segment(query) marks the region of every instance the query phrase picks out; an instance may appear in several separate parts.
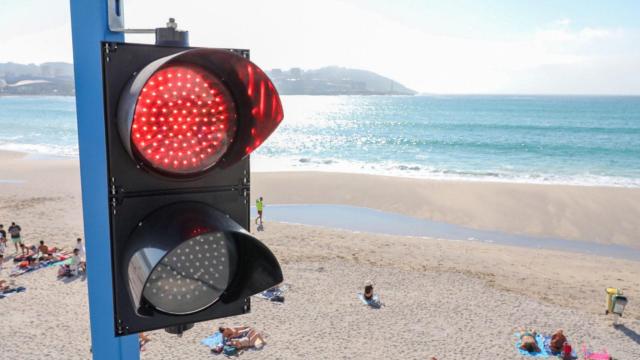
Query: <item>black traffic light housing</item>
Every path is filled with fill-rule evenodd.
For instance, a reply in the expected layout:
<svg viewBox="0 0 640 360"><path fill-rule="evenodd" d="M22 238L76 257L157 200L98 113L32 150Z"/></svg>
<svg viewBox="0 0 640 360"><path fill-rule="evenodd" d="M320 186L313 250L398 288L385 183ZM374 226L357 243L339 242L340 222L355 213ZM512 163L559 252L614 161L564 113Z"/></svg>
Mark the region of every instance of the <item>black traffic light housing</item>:
<svg viewBox="0 0 640 360"><path fill-rule="evenodd" d="M182 328L196 322L250 312L250 296L280 283L282 274L279 264L269 249L248 233L250 218L249 211L250 171L248 153L261 144L283 117L277 93L264 73L248 61L249 50L202 49L105 42L103 46L103 67L110 203L110 221L116 336L162 328ZM133 110L147 80L154 67L160 69L174 63L192 65L209 71L229 90L237 113L237 122L235 134L224 154L213 167L185 176L152 168L133 149L124 126L132 126ZM226 255L203 252L192 259L173 256L181 249L194 252L199 243L224 247ZM208 294L209 298L195 301L193 297ZM224 269L210 267L215 259L217 267L224 262ZM253 86L254 76L259 79L255 89L246 89ZM207 257L196 266L199 255ZM206 288L195 296L197 286ZM272 123L269 129L263 128L268 121ZM258 119L266 111L270 114Z"/></svg>

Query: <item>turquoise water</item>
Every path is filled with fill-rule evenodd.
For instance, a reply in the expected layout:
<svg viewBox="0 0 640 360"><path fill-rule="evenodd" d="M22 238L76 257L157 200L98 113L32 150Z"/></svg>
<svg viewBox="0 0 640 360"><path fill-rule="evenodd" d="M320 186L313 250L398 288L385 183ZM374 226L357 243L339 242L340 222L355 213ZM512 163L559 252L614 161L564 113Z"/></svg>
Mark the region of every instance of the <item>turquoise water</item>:
<svg viewBox="0 0 640 360"><path fill-rule="evenodd" d="M631 186L640 186L640 97L490 96L422 96L408 97L386 96L284 96L285 120L282 126L255 154L251 163L255 170L326 170L430 178ZM73 98L49 97L0 97L0 148L67 156L78 156Z"/></svg>

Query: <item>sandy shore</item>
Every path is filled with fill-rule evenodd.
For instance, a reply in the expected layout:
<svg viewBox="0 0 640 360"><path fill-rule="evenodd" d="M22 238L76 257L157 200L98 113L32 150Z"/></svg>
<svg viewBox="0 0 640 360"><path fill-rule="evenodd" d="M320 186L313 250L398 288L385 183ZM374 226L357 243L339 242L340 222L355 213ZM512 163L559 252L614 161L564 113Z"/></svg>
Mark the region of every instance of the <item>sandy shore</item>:
<svg viewBox="0 0 640 360"><path fill-rule="evenodd" d="M212 333L217 325L252 325L266 332L268 345L261 351L247 352L239 357L250 359L313 359L390 358L423 359L434 353L441 359L518 359L512 333L520 326L531 326L548 332L562 326L573 343L607 348L619 359L640 360L640 263L569 253L458 241L378 235L268 222L259 236L276 254L282 263L286 281L291 287L282 306L255 299L250 315L198 324L180 339L160 331L149 333L152 339L141 359L196 359L213 357L198 341ZM337 203L371 207L481 228L630 245L638 248L639 190L628 189L425 181L360 175L312 173L253 173L253 194L264 195L268 203ZM0 359L26 358L89 359L88 307L86 281L82 278L66 283L56 280L55 269L48 268L15 278L17 284L28 287L26 292L0 300ZM27 160L19 154L0 153L4 170L0 183L0 222L6 225L14 220L22 226L25 240L30 243L44 238L53 245L71 246L82 230L78 168L76 160ZM621 328L615 329L604 315L604 287L622 287L631 300ZM377 311L364 307L354 296L367 278L373 280L387 307ZM5 262L0 278L6 278L11 263ZM598 228L597 237L583 237Z"/></svg>
<svg viewBox="0 0 640 360"><path fill-rule="evenodd" d="M303 203L348 204L390 211L479 229L504 231L510 233L552 237L624 245L640 249L640 189L624 188L526 184L486 182L440 181L354 174L310 172L283 172L279 173L252 173L252 194L265 194L269 203Z"/></svg>

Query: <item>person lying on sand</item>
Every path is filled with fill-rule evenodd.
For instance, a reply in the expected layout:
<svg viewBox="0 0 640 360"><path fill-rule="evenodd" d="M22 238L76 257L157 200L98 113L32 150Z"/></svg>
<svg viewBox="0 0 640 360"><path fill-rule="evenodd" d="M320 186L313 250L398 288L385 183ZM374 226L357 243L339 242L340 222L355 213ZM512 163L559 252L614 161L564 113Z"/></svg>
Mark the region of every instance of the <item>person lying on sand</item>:
<svg viewBox="0 0 640 360"><path fill-rule="evenodd" d="M19 262L26 261L30 264L34 262L35 262L36 258L37 248L35 245L29 246L25 245L21 243L20 245L21 251L21 255L18 255L14 257L14 262Z"/></svg>
<svg viewBox="0 0 640 360"><path fill-rule="evenodd" d="M219 327L219 332L223 335L224 339L231 339L238 338L246 336L248 332L251 328L246 326L244 327Z"/></svg>
<svg viewBox="0 0 640 360"><path fill-rule="evenodd" d="M520 336L521 342L520 349L530 352L534 352L536 353L541 351L537 344L536 338L537 334L534 328L527 331L523 328L520 331Z"/></svg>
<svg viewBox="0 0 640 360"><path fill-rule="evenodd" d="M558 329L552 336L549 345L550 351L551 349L552 354L559 354L562 350L564 345L567 341L562 329Z"/></svg>
<svg viewBox="0 0 640 360"><path fill-rule="evenodd" d="M220 327L219 330L222 334L225 341L225 344L236 347L238 350L242 349L253 348L251 347L261 348L267 343L259 332L249 327L238 327L234 328L226 327Z"/></svg>
<svg viewBox="0 0 640 360"><path fill-rule="evenodd" d="M51 251L56 249L54 248L50 248L46 245L45 244L43 240L41 240L38 249L38 260L40 261L51 260L52 258Z"/></svg>

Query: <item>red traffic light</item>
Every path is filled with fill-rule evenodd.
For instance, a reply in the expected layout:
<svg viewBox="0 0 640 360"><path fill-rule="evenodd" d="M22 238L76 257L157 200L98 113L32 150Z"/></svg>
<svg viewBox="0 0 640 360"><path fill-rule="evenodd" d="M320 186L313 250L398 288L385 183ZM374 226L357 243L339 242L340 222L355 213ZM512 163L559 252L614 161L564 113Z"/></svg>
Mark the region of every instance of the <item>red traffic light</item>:
<svg viewBox="0 0 640 360"><path fill-rule="evenodd" d="M149 165L164 172L187 174L203 171L215 165L228 148L230 143L234 140L237 116L234 102L228 90L218 79L207 72L195 66L177 65L164 68L156 72L147 80L138 98L134 112L130 139L136 153Z"/></svg>
<svg viewBox="0 0 640 360"><path fill-rule="evenodd" d="M161 328L180 333L196 322L248 313L251 309L250 296L282 282L282 271L273 252L248 232L250 221L250 167L247 155L261 144L276 128L283 118L282 105L277 92L265 73L248 60L249 50L193 49L149 45L104 43L103 63L107 133L109 194L115 314L115 328L117 336Z"/></svg>
<svg viewBox="0 0 640 360"><path fill-rule="evenodd" d="M187 176L200 174L211 168L232 165L256 149L275 129L283 119L282 103L272 82L260 68L243 57L231 51L216 49L192 49L158 59L144 67L130 82L120 99L118 112L119 130L123 144L133 159L142 166L158 173L173 176Z"/></svg>

